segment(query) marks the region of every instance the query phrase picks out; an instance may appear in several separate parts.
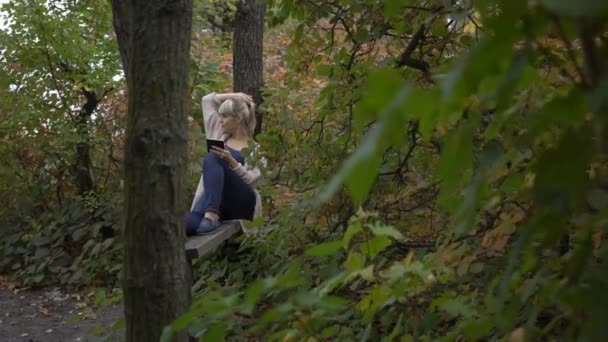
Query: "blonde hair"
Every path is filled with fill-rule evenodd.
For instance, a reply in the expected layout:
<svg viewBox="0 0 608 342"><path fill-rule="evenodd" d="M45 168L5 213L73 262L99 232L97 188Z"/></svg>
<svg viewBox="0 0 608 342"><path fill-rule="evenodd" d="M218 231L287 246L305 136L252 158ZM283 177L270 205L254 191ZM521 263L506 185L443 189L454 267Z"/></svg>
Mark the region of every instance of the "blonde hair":
<svg viewBox="0 0 608 342"><path fill-rule="evenodd" d="M226 99L220 106L218 110L219 114L223 116L227 115L240 117L241 121L241 126L250 137L253 137L256 126L255 110L254 106L245 101L234 99Z"/></svg>

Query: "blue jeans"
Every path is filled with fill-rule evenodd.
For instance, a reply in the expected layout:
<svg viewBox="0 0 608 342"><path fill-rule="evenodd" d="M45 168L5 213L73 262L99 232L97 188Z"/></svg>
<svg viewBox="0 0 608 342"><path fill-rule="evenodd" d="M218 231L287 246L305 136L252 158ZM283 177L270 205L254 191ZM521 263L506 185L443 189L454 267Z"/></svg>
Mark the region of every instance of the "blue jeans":
<svg viewBox="0 0 608 342"><path fill-rule="evenodd" d="M203 196L195 203L193 209L185 218L186 230L187 234L191 234L196 231L206 211L216 212L222 220L244 219L249 220L253 219L256 197L252 188L242 180L240 176L234 172L226 162L214 153L209 152L204 158L202 164L204 191ZM244 164L244 159L238 150L229 149L232 155L239 163Z"/></svg>

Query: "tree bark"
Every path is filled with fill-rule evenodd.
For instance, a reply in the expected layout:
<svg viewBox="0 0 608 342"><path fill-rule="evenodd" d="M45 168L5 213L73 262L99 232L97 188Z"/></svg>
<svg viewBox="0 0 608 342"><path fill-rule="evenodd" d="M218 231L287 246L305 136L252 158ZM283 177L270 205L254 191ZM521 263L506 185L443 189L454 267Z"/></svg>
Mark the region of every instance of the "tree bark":
<svg viewBox="0 0 608 342"><path fill-rule="evenodd" d="M187 311L190 304L191 281L188 275L182 222L184 213L185 171L187 167L187 88L192 17L192 0L112 0L116 24L120 23L121 30L116 31L128 84L128 118L125 153L125 237L123 283L127 341L158 341L165 326ZM186 342L187 337L184 332L175 339Z"/></svg>
<svg viewBox="0 0 608 342"><path fill-rule="evenodd" d="M111 0L113 16L113 24L119 48L119 52L124 72L126 78L128 75L128 68L129 64L128 55L129 55L128 50L131 44L131 23L133 19L132 16L132 7L129 0Z"/></svg>
<svg viewBox="0 0 608 342"><path fill-rule="evenodd" d="M239 0L235 17L235 23L233 43L233 83L235 92L243 92L253 96L258 109L263 101L261 90L263 83L263 38L264 26L265 4L258 3L257 0ZM263 113L259 109L255 112L257 121L255 133L256 135L261 132Z"/></svg>
<svg viewBox="0 0 608 342"><path fill-rule="evenodd" d="M81 89L86 99L86 102L81 109L78 116L77 128L80 139L76 146L76 154L73 167L74 171L76 184L81 195L94 190L94 184L91 172L91 159L90 152L91 148L90 144L91 136L90 137L89 121L99 102L99 100L95 92L90 92L85 89Z"/></svg>

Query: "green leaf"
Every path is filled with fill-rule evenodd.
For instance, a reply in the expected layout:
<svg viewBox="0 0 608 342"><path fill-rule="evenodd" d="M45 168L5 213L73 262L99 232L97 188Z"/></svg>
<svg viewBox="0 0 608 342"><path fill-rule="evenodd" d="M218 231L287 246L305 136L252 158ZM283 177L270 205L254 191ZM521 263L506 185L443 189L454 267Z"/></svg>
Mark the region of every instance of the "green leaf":
<svg viewBox="0 0 608 342"><path fill-rule="evenodd" d="M479 340L483 337L487 335L493 327L492 322L488 319L475 319L468 321L463 325L462 329L463 333L467 340Z"/></svg>
<svg viewBox="0 0 608 342"><path fill-rule="evenodd" d="M566 274L569 280L573 283L577 283L584 272L589 261L593 254L593 249L592 234L588 232L580 244L574 251L571 258L566 266Z"/></svg>
<svg viewBox="0 0 608 342"><path fill-rule="evenodd" d="M344 264L347 270L353 272L355 272L360 270L364 267L365 263L365 257L359 253L355 252L350 252L347 258L347 259Z"/></svg>
<svg viewBox="0 0 608 342"><path fill-rule="evenodd" d="M46 257L50 254L50 249L46 247L38 247L34 255L34 259L40 259Z"/></svg>
<svg viewBox="0 0 608 342"><path fill-rule="evenodd" d="M340 330L340 326L336 324L335 324L323 329L321 332L321 337L328 339L338 334Z"/></svg>
<svg viewBox="0 0 608 342"><path fill-rule="evenodd" d="M318 307L325 310L338 311L345 309L349 305L351 304L351 301L337 296L325 295L327 296L322 296L319 300L317 304Z"/></svg>
<svg viewBox="0 0 608 342"><path fill-rule="evenodd" d="M482 272L484 267L484 264L480 262L476 263L475 263L470 266L470 271L474 274L476 274Z"/></svg>
<svg viewBox="0 0 608 342"><path fill-rule="evenodd" d="M391 17L398 16L403 5L404 5L404 1L402 0L388 0L384 1L384 13L387 17Z"/></svg>
<svg viewBox="0 0 608 342"><path fill-rule="evenodd" d="M585 192L589 185L589 177L587 172L592 152L591 148L593 145L589 135L585 133L587 131L569 131L561 139L558 147L547 150L542 153L535 164L536 175L534 187L536 199L541 203L552 205L562 206L561 201L567 200L574 202L586 200L585 196Z"/></svg>
<svg viewBox="0 0 608 342"><path fill-rule="evenodd" d="M472 229L474 225L474 220L477 212L485 198L483 195L487 190L487 177L492 174L497 167L501 164L504 151L501 143L495 140L492 140L487 142L480 154L477 169L473 181L464 189L464 193L455 217L456 225L455 229L456 233L460 235Z"/></svg>
<svg viewBox="0 0 608 342"><path fill-rule="evenodd" d="M458 100L476 91L479 85L484 78L497 74L501 71L500 67L506 59L510 57L512 48L511 40L514 36L510 36L500 40L499 37L486 37L479 42L468 55L461 59L458 65L447 75L442 84L442 95L445 100Z"/></svg>
<svg viewBox="0 0 608 342"><path fill-rule="evenodd" d="M551 11L557 14L567 16L583 16L600 17L608 13L608 2L603 0L579 0L575 1L571 0L541 0L542 4Z"/></svg>
<svg viewBox="0 0 608 342"><path fill-rule="evenodd" d="M203 340L206 341L220 342L225 340L225 337L226 323L221 322L217 322L219 323L212 324L208 329L203 336Z"/></svg>
<svg viewBox="0 0 608 342"><path fill-rule="evenodd" d="M308 249L304 254L311 256L323 256L332 255L336 253L343 248L343 242L340 240L334 241L322 243L314 246Z"/></svg>
<svg viewBox="0 0 608 342"><path fill-rule="evenodd" d="M440 96L439 89L437 86L429 89L413 88L404 106L405 116L418 119L420 132L425 139L430 139L434 128L437 123L438 115L438 106L440 101L436 101Z"/></svg>
<svg viewBox="0 0 608 342"><path fill-rule="evenodd" d="M173 338L174 332L171 326L166 326L163 330L162 334L160 338L160 342L171 342Z"/></svg>
<svg viewBox="0 0 608 342"><path fill-rule="evenodd" d="M34 283L40 283L44 278L44 274L39 274L35 276L34 277L33 279Z"/></svg>
<svg viewBox="0 0 608 342"><path fill-rule="evenodd" d="M458 186L468 181L468 172L472 168L473 156L473 131L474 125L470 122L463 122L460 127L449 134L442 145L445 147L441 155L437 169L437 176L441 181L441 188L440 203L449 209L455 209L451 206L449 201L459 203L460 199L460 195L458 192Z"/></svg>
<svg viewBox="0 0 608 342"><path fill-rule="evenodd" d="M453 316L471 317L476 313L473 309L469 304L465 303L464 299L459 297L454 298L444 299L438 302L438 307Z"/></svg>
<svg viewBox="0 0 608 342"><path fill-rule="evenodd" d="M373 324L369 323L363 333L360 340L362 342L368 341L371 335L372 325Z"/></svg>
<svg viewBox="0 0 608 342"><path fill-rule="evenodd" d="M249 229L252 228L257 228L263 226L264 222L264 218L261 216L255 218L251 221L247 220L243 220L241 221L244 227Z"/></svg>
<svg viewBox="0 0 608 342"><path fill-rule="evenodd" d="M263 295L266 288L265 284L266 284L264 280L257 280L249 287L246 293L243 305L243 309L242 309L245 314L251 314L254 307Z"/></svg>
<svg viewBox="0 0 608 342"><path fill-rule="evenodd" d="M587 197L587 201L590 207L596 210L601 210L608 207L608 191L603 189L597 188L596 189L592 189L589 193Z"/></svg>
<svg viewBox="0 0 608 342"><path fill-rule="evenodd" d="M367 267L359 272L358 273L362 278L370 282L374 280L374 265L371 265Z"/></svg>
<svg viewBox="0 0 608 342"><path fill-rule="evenodd" d="M276 283L277 288L285 289L295 287L302 284L304 281L301 276L301 264L297 261L291 261L288 268L281 276L277 278ZM340 241L335 241L332 243L337 243L341 245Z"/></svg>
<svg viewBox="0 0 608 342"><path fill-rule="evenodd" d="M373 234L377 236L387 236L391 237L396 240L403 240L404 238L403 234L393 227L392 226L384 225L380 223L376 223L373 225L369 225L369 227Z"/></svg>
<svg viewBox="0 0 608 342"><path fill-rule="evenodd" d="M552 99L547 103L543 107L539 114L534 118L533 125L531 129L531 136L535 137L536 136L547 130L547 126L556 124L568 125L568 126L577 124L584 120L584 116L588 111L584 104L583 93L576 91L572 91L566 97L559 96Z"/></svg>
<svg viewBox="0 0 608 342"><path fill-rule="evenodd" d="M475 40L471 35L465 34L459 38L460 43L468 47L471 47L475 42Z"/></svg>
<svg viewBox="0 0 608 342"><path fill-rule="evenodd" d="M343 238L343 244L344 250L348 248L353 236L362 231L362 225L360 221L357 221L348 226L347 231L346 231Z"/></svg>
<svg viewBox="0 0 608 342"><path fill-rule="evenodd" d="M193 308L172 322L170 328L171 326L171 332L177 331L181 331L187 327L195 318L199 313L198 311Z"/></svg>
<svg viewBox="0 0 608 342"><path fill-rule="evenodd" d="M114 332L120 331L122 329L126 326L126 320L123 318L117 321L113 324L112 325L110 330ZM163 329L163 337L164 335L165 329L164 331Z"/></svg>
<svg viewBox="0 0 608 342"><path fill-rule="evenodd" d="M293 310L293 306L289 303L284 303L277 306L266 311L262 316L258 324L262 329L266 325L280 320L285 317Z"/></svg>
<svg viewBox="0 0 608 342"><path fill-rule="evenodd" d="M371 257L375 256L382 251L391 244L391 239L386 236L376 236L368 241L361 244L361 251L365 254Z"/></svg>
<svg viewBox="0 0 608 342"><path fill-rule="evenodd" d="M95 306L99 307L103 305L105 303L106 299L106 293L104 289L100 289L96 291L95 298Z"/></svg>
<svg viewBox="0 0 608 342"><path fill-rule="evenodd" d="M513 99L513 95L519 83L523 83L526 85L531 82L536 73L536 72L529 64L529 62L526 56L522 54L516 54L512 59L511 64L504 74L496 91L497 102L496 109L498 111L508 108L512 105Z"/></svg>
<svg viewBox="0 0 608 342"><path fill-rule="evenodd" d="M364 316L364 321L369 322L373 318L375 314L380 308L384 306L391 297L392 293L390 289L384 286L380 285L375 285L367 295L357 304L357 308L363 312Z"/></svg>
<svg viewBox="0 0 608 342"><path fill-rule="evenodd" d="M400 313L396 323L395 324L388 338L389 341L393 341L396 337L401 335L403 332L404 328L404 324L403 313Z"/></svg>
<svg viewBox="0 0 608 342"><path fill-rule="evenodd" d="M320 202L326 202L335 194L343 183L346 183L347 187L354 202L358 205L365 199L371 188L377 176L381 160L382 153L391 138L388 133L403 124L400 120L404 118L399 110L404 103L410 88L410 85L403 85L395 96L384 106L384 111L376 125L366 134L351 157L344 163L338 172L332 179L319 196Z"/></svg>
<svg viewBox="0 0 608 342"><path fill-rule="evenodd" d="M298 25L294 34L294 37L295 41L299 41L302 37L304 29L304 23L302 23Z"/></svg>
<svg viewBox="0 0 608 342"><path fill-rule="evenodd" d="M407 272L407 269L405 265L401 262L395 262L386 270L382 271L382 276L391 281L394 281L398 279L403 277Z"/></svg>

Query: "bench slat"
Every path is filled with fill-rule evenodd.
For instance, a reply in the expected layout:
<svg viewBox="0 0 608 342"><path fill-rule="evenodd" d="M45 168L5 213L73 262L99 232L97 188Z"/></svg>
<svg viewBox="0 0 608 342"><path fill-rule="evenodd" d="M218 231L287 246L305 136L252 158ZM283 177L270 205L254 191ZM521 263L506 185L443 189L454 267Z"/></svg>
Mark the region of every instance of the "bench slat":
<svg viewBox="0 0 608 342"><path fill-rule="evenodd" d="M242 230L242 226L240 221L225 221L214 233L207 235L199 236L195 236L187 238L185 247L186 249L186 255L189 260L193 260L211 252L223 242L227 240L232 236Z"/></svg>

